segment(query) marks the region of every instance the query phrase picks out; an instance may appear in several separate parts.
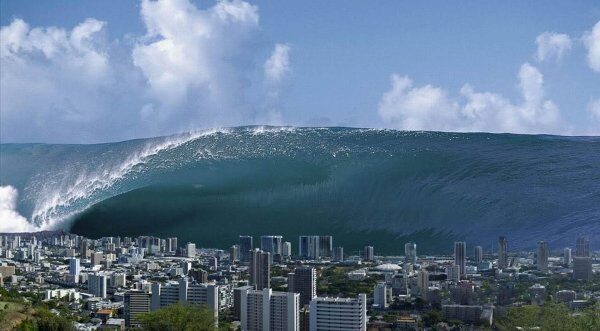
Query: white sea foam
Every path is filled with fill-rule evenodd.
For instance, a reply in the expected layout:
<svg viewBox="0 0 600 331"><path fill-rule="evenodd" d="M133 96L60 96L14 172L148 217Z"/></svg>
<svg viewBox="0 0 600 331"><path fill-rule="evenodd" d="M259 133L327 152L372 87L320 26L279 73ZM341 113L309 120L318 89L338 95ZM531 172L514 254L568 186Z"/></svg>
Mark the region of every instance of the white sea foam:
<svg viewBox="0 0 600 331"><path fill-rule="evenodd" d="M27 221L28 220L17 212L17 207L18 190L11 186L0 186L0 232L21 232L34 231L35 227Z"/></svg>
<svg viewBox="0 0 600 331"><path fill-rule="evenodd" d="M248 131L255 135L263 134L268 133L291 132L293 132L297 129L295 127L285 126L256 126L248 128Z"/></svg>

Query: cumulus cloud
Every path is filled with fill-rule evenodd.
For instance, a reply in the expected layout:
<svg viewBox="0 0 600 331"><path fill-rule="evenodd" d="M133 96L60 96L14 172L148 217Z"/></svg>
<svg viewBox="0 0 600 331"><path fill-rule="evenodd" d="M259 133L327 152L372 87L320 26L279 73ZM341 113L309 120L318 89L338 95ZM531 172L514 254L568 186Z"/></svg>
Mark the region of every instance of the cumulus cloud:
<svg viewBox="0 0 600 331"><path fill-rule="evenodd" d="M280 83L290 74L291 70L289 55L291 49L289 45L285 44L276 44L274 49L271 55L267 60L264 65L264 70L266 79L269 83L276 84Z"/></svg>
<svg viewBox="0 0 600 331"><path fill-rule="evenodd" d="M572 46L572 42L570 37L566 34L552 33L548 32L544 32L536 38L537 51L535 56L536 60L542 62L542 61L553 60L560 61L567 52L571 50Z"/></svg>
<svg viewBox="0 0 600 331"><path fill-rule="evenodd" d="M588 53L587 54L587 60L590 67L595 71L600 72L600 21L595 24L592 30L585 33L583 37L583 41Z"/></svg>
<svg viewBox="0 0 600 331"><path fill-rule="evenodd" d="M263 66L265 86L265 105L264 107L267 111L267 121L277 125L283 124L280 108L280 94L285 87L292 72L290 60L290 55L291 47L286 44L276 44L270 56L265 62Z"/></svg>
<svg viewBox="0 0 600 331"><path fill-rule="evenodd" d="M143 0L141 8L141 15L147 31L144 41L133 49L133 61L142 71L154 93L155 98L168 105L178 105L190 94L203 92L216 102L225 100L227 96L238 97L242 96L243 79L240 75L238 69L242 69L246 49L258 28L258 8L243 1L221 2L205 10L200 10L186 0L160 1Z"/></svg>
<svg viewBox="0 0 600 331"><path fill-rule="evenodd" d="M60 130L69 130L77 125L95 123L105 115L103 103L99 102L110 88L112 75L108 56L105 51L102 33L106 23L93 19L88 19L70 30L55 27L31 28L24 20L17 19L0 29L0 86L2 93L0 104L2 114L1 135L18 138L28 136L42 140L68 133ZM68 134L87 133L76 129ZM58 127L64 124L64 129Z"/></svg>
<svg viewBox="0 0 600 331"><path fill-rule="evenodd" d="M2 69L0 75L2 94L0 102L2 119L0 134L3 140L18 141L88 142L126 139L142 136L150 136L215 126L238 125L259 122L268 124L269 110L265 108L264 99L268 97L261 85L274 77L265 77L260 64L266 47L272 47L261 42L258 7L240 0L220 1L202 10L187 0L154 1L142 0L140 8L140 16L146 30L144 35L112 40L107 39L107 23L91 18L70 29L61 27L30 27L25 21L18 19L1 28L0 48ZM282 61L289 50L283 47Z"/></svg>
<svg viewBox="0 0 600 331"><path fill-rule="evenodd" d="M567 133L568 129L563 127L559 110L553 102L545 99L543 83L543 75L532 64L526 63L521 66L518 75L518 85L522 98L521 102L515 103L499 94L488 92L477 92L468 83L461 88L459 97L451 97L446 90L430 85L420 86L414 86L412 81L408 76L391 75L391 89L384 93L379 103L378 112L384 122L393 127L405 130L460 131L512 132L517 133Z"/></svg>
<svg viewBox="0 0 600 331"><path fill-rule="evenodd" d="M456 117L457 113L458 105L448 97L447 92L443 89L428 85L420 87L414 87L411 79L407 76L401 76L394 74L391 78L392 88L384 94L379 104L379 114L384 121L398 128L409 130L422 130L426 129L439 131L452 130L458 121Z"/></svg>
<svg viewBox="0 0 600 331"><path fill-rule="evenodd" d="M29 232L37 230L32 224L28 223L26 218L20 215L16 210L18 194L17 190L11 186L0 186L0 232Z"/></svg>

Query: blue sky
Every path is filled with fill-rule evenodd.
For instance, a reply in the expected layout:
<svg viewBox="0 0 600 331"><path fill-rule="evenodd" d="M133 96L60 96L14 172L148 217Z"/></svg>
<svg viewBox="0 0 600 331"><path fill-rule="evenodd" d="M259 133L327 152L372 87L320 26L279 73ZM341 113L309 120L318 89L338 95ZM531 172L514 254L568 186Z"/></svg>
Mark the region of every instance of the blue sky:
<svg viewBox="0 0 600 331"><path fill-rule="evenodd" d="M1 1L0 18L2 29L1 141L88 142L109 141L165 134L216 126L263 124L376 127L412 130L473 131L591 135L600 134L600 3L596 1L510 1L506 2L442 1L294 1L224 2L176 0L162 3L127 1L53 1ZM82 39L72 38L77 27Z"/></svg>

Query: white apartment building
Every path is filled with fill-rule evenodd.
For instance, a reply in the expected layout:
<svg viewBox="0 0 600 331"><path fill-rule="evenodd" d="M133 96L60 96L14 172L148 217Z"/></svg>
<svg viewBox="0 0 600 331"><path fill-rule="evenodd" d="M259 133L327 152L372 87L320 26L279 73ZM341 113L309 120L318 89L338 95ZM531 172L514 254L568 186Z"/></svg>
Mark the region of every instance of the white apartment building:
<svg viewBox="0 0 600 331"><path fill-rule="evenodd" d="M151 303L151 310L156 310L177 303L187 303L195 305L205 305L215 313L215 319L218 319L219 303L218 286L211 284L206 284L190 283L185 277L177 281L170 281L165 284L153 283L151 289L152 294Z"/></svg>
<svg viewBox="0 0 600 331"><path fill-rule="evenodd" d="M312 300L310 304L310 331L362 331L366 330L367 316L367 301L366 294L360 294L355 298L344 298L318 297Z"/></svg>
<svg viewBox="0 0 600 331"><path fill-rule="evenodd" d="M299 320L300 296L298 293L282 292L274 292L268 288L261 290L256 290L246 289L241 291L240 296L240 306L241 327L242 331L298 331L300 326Z"/></svg>

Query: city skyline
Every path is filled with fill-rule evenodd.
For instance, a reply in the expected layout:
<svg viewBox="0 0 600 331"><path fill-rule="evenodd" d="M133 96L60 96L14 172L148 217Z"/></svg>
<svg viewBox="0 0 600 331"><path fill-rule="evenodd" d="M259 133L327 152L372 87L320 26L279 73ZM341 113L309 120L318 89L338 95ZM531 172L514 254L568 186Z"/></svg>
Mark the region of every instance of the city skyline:
<svg viewBox="0 0 600 331"><path fill-rule="evenodd" d="M327 256L308 258L297 255L277 253L273 257L257 248L250 250L250 262L239 262L235 257L239 252L204 247L190 243L172 246L179 238L162 238L150 236L128 237L116 236L92 239L73 234L54 232L41 232L36 234L9 234L0 236L0 287L11 288L19 287L25 295L44 295L46 304L83 303L70 308L74 313L68 321L73 329L82 330L94 326L140 328L152 323L174 323L147 318L158 312L204 307L207 320L203 320L204 325L224 323L228 330L235 330L237 325L247 331L262 330L264 326L294 331L315 331L331 326L361 330L378 326L401 326L415 331L428 326L441 327L446 323L477 327L523 323L506 312L527 307L545 307L546 301L553 301L569 311L580 312L572 323L587 316L594 308L598 294L594 287L598 279L598 251L590 250L590 239L582 235L574 242L575 256L570 262L569 252L552 251L544 241L538 242L537 251L504 252L510 257L506 266L501 266L502 255L494 253L473 257L465 253L469 243L454 242L454 257L447 255L415 255L413 242L398 246L407 250L406 256L377 255L375 247L367 246L357 255L333 259ZM274 235L262 235L266 248L272 249ZM397 316L395 320L382 320L381 313ZM48 269L31 269L31 265L42 266L47 264L55 266ZM505 243L511 239L500 235L499 243ZM441 314L431 321L428 315L434 312ZM543 319L532 319L529 323L543 323ZM560 328L573 327L566 320ZM97 316L97 320L85 320L91 315ZM326 236L332 243L336 236ZM239 235L244 240L250 236Z"/></svg>

